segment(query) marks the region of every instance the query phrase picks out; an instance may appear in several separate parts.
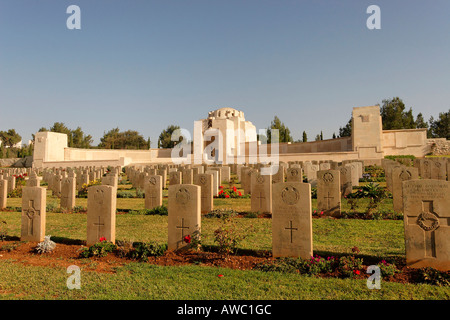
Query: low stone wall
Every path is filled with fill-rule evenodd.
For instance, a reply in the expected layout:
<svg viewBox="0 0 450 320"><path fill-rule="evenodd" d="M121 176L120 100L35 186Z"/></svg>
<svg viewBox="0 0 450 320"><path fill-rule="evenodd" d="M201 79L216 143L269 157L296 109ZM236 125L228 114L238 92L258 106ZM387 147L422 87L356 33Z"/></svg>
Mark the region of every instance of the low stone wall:
<svg viewBox="0 0 450 320"><path fill-rule="evenodd" d="M430 147L432 155L450 155L450 140L448 140L444 138L438 138L436 139L427 139L427 143Z"/></svg>
<svg viewBox="0 0 450 320"><path fill-rule="evenodd" d="M27 168L32 166L32 162L33 160L32 156L28 156L30 157L20 158L16 158L0 159L0 167L8 167L23 168Z"/></svg>

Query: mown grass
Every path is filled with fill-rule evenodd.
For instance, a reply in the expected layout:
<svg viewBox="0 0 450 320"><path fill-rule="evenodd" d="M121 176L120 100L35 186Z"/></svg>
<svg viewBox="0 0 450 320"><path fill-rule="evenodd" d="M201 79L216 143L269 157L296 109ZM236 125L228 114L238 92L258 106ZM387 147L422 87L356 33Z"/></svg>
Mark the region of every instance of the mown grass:
<svg viewBox="0 0 450 320"><path fill-rule="evenodd" d="M344 299L356 300L365 299L449 299L448 289L426 285L417 285L383 282L380 289L368 290L365 280L327 278L327 279L275 272L245 271L220 268L196 266L185 266L181 267L161 266L133 262L117 269L115 274L100 273L81 270L81 288L70 290L65 286L69 276L64 268L24 266L8 261L3 261L0 265L0 299L101 299L192 300L196 299L213 300L231 300L235 299L250 300L299 299L305 300ZM224 276L219 278L219 273Z"/></svg>
<svg viewBox="0 0 450 320"><path fill-rule="evenodd" d="M384 257L389 256L404 256L404 246L403 221L389 220L383 220L333 219L322 218L313 220L313 245L315 251L337 253L349 253L354 246L358 247L362 254ZM168 216L121 214L116 216L116 238L120 240L167 242L168 233L167 229L168 221ZM46 234L61 238L66 238L74 240L86 240L86 214L47 213ZM235 217L233 221L237 230L252 230L239 245L239 249L248 250L271 250L271 219L261 218L257 219L239 218ZM202 236L204 245L215 245L213 232L221 226L222 220L218 218L202 218ZM8 235L20 237L21 214L17 212L2 212L1 219L7 222Z"/></svg>
<svg viewBox="0 0 450 320"><path fill-rule="evenodd" d="M84 264L74 259L74 264L78 263L82 271L81 290L70 290L65 286L68 275L65 269L58 267L41 267L19 264L12 261L0 260L0 299L207 299L403 299L449 299L448 289L429 285L417 285L382 282L382 290L368 290L365 280L308 277L301 275L276 272L247 271L199 266L156 266L144 263L131 262L123 267L118 267L115 274L84 271ZM358 255L380 258L397 257L404 258L404 248L403 220L370 220L313 218L313 244L314 252L324 256L329 255L354 254L351 248L358 247L360 251ZM168 216L153 216L129 214L118 214L116 221L116 240L167 242ZM59 239L86 240L86 214L47 212L46 234ZM239 230L252 230L237 247L243 250L271 250L271 219L264 218L254 219L234 217L233 221ZM250 212L252 199L214 199L214 206L218 209L232 209L239 212ZM202 218L202 237L204 245L215 246L213 233L222 223L220 218ZM20 237L20 212L0 212L0 219L6 221L8 235ZM144 199L130 198L118 198L117 209L135 210L144 209ZM358 200L355 211L364 212L369 200ZM392 199L386 199L380 206L380 210L392 210ZM8 207L21 207L21 199L8 199ZM46 202L58 207L60 200L49 195ZM76 199L76 206L87 207L87 199ZM351 211L347 201L342 199L342 211ZM165 190L163 204L167 206L167 190ZM312 199L312 207L316 209L316 200ZM123 189L131 189L131 185L123 185ZM217 274L224 274L220 279Z"/></svg>

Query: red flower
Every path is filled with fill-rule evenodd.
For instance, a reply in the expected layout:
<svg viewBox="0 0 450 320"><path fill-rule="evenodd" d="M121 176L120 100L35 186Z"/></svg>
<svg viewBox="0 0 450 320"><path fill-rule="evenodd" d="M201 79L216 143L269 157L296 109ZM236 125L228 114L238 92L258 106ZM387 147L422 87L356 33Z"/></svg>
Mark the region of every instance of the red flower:
<svg viewBox="0 0 450 320"><path fill-rule="evenodd" d="M225 198L229 198L230 197L227 193L225 196Z"/></svg>
<svg viewBox="0 0 450 320"><path fill-rule="evenodd" d="M219 194L223 194L223 192L225 191L221 190L220 189Z"/></svg>
<svg viewBox="0 0 450 320"><path fill-rule="evenodd" d="M183 242L190 243L191 243L191 237L192 236L188 235L186 236L185 236L183 240L185 241Z"/></svg>
<svg viewBox="0 0 450 320"><path fill-rule="evenodd" d="M325 212L321 211L320 214L323 215L323 213Z"/></svg>
<svg viewBox="0 0 450 320"><path fill-rule="evenodd" d="M237 189L234 185L233 187L233 191L236 192L237 190Z"/></svg>
<svg viewBox="0 0 450 320"><path fill-rule="evenodd" d="M359 270L355 270L353 271L356 275L360 275L360 271Z"/></svg>
<svg viewBox="0 0 450 320"><path fill-rule="evenodd" d="M98 240L101 242L106 241L106 238L104 237L102 237Z"/></svg>
<svg viewBox="0 0 450 320"><path fill-rule="evenodd" d="M220 190L221 189L225 188L223 186L219 186Z"/></svg>
<svg viewBox="0 0 450 320"><path fill-rule="evenodd" d="M218 277L221 278L225 275L222 274L219 274Z"/></svg>
<svg viewBox="0 0 450 320"><path fill-rule="evenodd" d="M242 195L240 191L238 192L239 196L243 196Z"/></svg>

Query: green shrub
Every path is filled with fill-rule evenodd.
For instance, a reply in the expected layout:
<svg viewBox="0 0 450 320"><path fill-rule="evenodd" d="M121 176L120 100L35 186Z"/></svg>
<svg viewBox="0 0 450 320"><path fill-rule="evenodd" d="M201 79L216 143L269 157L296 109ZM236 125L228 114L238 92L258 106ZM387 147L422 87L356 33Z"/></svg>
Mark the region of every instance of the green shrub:
<svg viewBox="0 0 450 320"><path fill-rule="evenodd" d="M132 210L129 211L130 214L141 215L156 215L167 216L168 214L168 209L166 206L162 205L163 206L159 206L152 209L148 209Z"/></svg>
<svg viewBox="0 0 450 320"><path fill-rule="evenodd" d="M118 191L117 194L117 198L134 198L135 196L133 192L127 191Z"/></svg>
<svg viewBox="0 0 450 320"><path fill-rule="evenodd" d="M317 188L315 187L311 187L311 198L313 199L317 199Z"/></svg>
<svg viewBox="0 0 450 320"><path fill-rule="evenodd" d="M426 267L428 268L424 268L418 269L418 281L424 283L440 286L450 286L450 272L440 271L430 267Z"/></svg>
<svg viewBox="0 0 450 320"><path fill-rule="evenodd" d="M10 198L21 198L22 196L22 187L16 187L16 188L12 190L12 191L8 193L7 197Z"/></svg>
<svg viewBox="0 0 450 320"><path fill-rule="evenodd" d="M350 277L352 277L356 275L359 275L362 268L362 258L356 258L353 256L344 256L339 259L338 265L337 269L340 275L345 278Z"/></svg>
<svg viewBox="0 0 450 320"><path fill-rule="evenodd" d="M219 228L214 231L214 242L218 244L218 248L220 253L225 254L236 253L239 243L246 238L247 235L250 234L250 230L254 227L251 226L245 230L238 230L236 225L231 218L222 218L222 224Z"/></svg>
<svg viewBox="0 0 450 320"><path fill-rule="evenodd" d="M136 191L136 198L144 198L145 196L144 191L139 188L137 188Z"/></svg>
<svg viewBox="0 0 450 320"><path fill-rule="evenodd" d="M399 272L399 271L395 264L391 264L387 262L384 260L382 260L381 263L380 263L376 265L380 268L381 274L381 276L385 278L386 277L390 277L394 275L395 275L395 273Z"/></svg>
<svg viewBox="0 0 450 320"><path fill-rule="evenodd" d="M258 218L258 213L256 212L249 212L245 214L244 217L245 218Z"/></svg>
<svg viewBox="0 0 450 320"><path fill-rule="evenodd" d="M83 184L81 190L78 191L78 197L81 198L87 198L88 194L88 188L95 185L101 185L101 181L99 180L94 180L92 181L91 181L87 184Z"/></svg>
<svg viewBox="0 0 450 320"><path fill-rule="evenodd" d="M206 214L205 215L206 218L229 218L237 215L237 212L232 209L228 208L223 208L221 209L215 209L211 211Z"/></svg>
<svg viewBox="0 0 450 320"><path fill-rule="evenodd" d="M53 201L46 204L46 212L54 212L58 211L58 205L56 201Z"/></svg>
<svg viewBox="0 0 450 320"><path fill-rule="evenodd" d="M138 242L134 242L131 248L126 255L129 259L144 261L148 261L148 257L158 257L164 255L167 249L167 244L160 245L154 242L150 243Z"/></svg>
<svg viewBox="0 0 450 320"><path fill-rule="evenodd" d="M88 248L82 248L80 253L80 257L82 258L97 257L103 257L107 255L107 254L116 250L117 246L111 242L109 242L105 240L99 240L101 241L93 245Z"/></svg>
<svg viewBox="0 0 450 320"><path fill-rule="evenodd" d="M0 241L5 241L8 235L8 226L6 221L5 220L1 220L3 221L0 221Z"/></svg>

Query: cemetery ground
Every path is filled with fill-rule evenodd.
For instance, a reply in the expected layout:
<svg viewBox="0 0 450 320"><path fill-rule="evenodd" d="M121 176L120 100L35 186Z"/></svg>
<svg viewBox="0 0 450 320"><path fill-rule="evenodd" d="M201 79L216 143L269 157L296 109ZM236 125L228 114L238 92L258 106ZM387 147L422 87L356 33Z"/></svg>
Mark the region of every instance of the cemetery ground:
<svg viewBox="0 0 450 320"><path fill-rule="evenodd" d="M62 212L59 208L59 199L47 192L47 211L46 232L57 245L53 252L41 254L35 252L36 243L20 241L21 215L21 198L8 198L8 207L0 213L4 238L0 243L0 299L169 299L174 300L207 299L247 299L251 300L268 299L391 299L395 300L428 299L448 300L450 296L448 285L442 277L449 277L449 273L436 274L431 271L405 268L404 226L401 217L392 214L392 199L385 199L368 219L362 215L369 203L369 199L359 199L354 203L344 198L342 202L343 218L323 218L316 209L317 202L313 198L313 240L314 258L302 264L293 259L272 259L271 254L271 215L259 215L250 211L250 198L214 199L214 213L202 217L202 249L176 253L168 251L142 259L132 259L124 253L131 242L166 244L168 235L168 216L163 214L148 214L144 209L144 198L136 197L139 193L128 184L119 184L118 192L125 196L117 199L116 242L122 253L112 252L102 257L80 257L81 250L85 247L87 198L77 198L75 212ZM221 228L226 231L234 230L236 236L246 235L237 241L237 251L227 254L218 252L219 244L215 239L215 231ZM381 289L368 289L366 268L370 265L378 265L382 267ZM66 271L69 265L77 265L81 270L81 289L69 290L65 284L69 275ZM167 190L163 191L163 205L167 206ZM240 190L240 184L233 184Z"/></svg>

